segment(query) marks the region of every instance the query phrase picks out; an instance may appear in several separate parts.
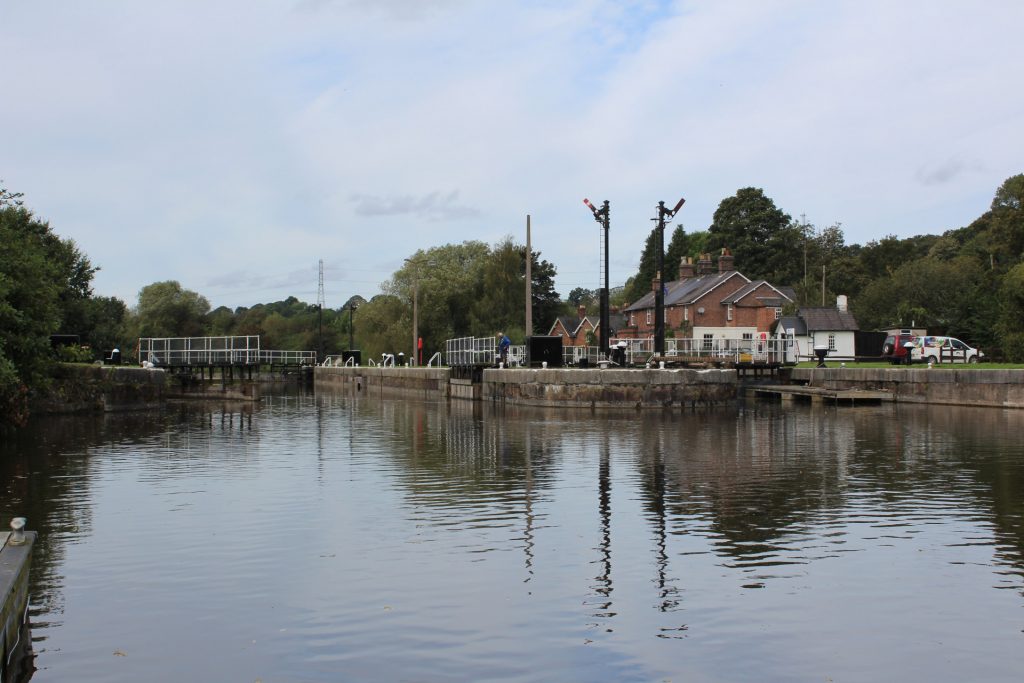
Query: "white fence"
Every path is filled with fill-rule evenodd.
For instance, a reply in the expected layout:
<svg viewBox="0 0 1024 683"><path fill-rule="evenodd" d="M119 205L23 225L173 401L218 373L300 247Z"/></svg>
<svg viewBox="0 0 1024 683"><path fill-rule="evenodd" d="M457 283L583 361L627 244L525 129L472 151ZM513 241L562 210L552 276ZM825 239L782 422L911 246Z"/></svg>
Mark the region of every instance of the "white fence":
<svg viewBox="0 0 1024 683"><path fill-rule="evenodd" d="M148 362L155 366L266 365L316 365L316 351L289 351L260 349L259 335L241 336L170 338L140 338L137 347L139 362L144 364Z"/></svg>
<svg viewBox="0 0 1024 683"><path fill-rule="evenodd" d="M496 365L498 361L498 351L496 339L492 337L479 338L473 337L464 337L447 340L444 361L447 366L485 366ZM524 364L526 359L526 347L522 345L514 345L509 348L508 359L509 366L518 366Z"/></svg>

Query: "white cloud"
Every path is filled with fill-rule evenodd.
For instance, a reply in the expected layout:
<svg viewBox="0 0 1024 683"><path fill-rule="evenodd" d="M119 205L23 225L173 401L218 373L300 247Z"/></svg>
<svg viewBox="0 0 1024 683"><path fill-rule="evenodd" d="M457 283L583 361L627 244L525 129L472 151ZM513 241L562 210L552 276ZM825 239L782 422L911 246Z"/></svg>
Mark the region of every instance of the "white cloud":
<svg viewBox="0 0 1024 683"><path fill-rule="evenodd" d="M561 2L484 3L467 0L301 0L289 6L265 6L233 1L165 6L104 2L54 9L48 2L6 4L0 17L0 59L6 66L0 177L61 234L73 238L101 269L95 289L133 301L141 286L169 278L231 307L294 296L315 300L317 259L337 267L328 300L372 295L405 255L441 243L524 237L525 214L533 215L533 245L559 268L558 289L598 286L598 232L581 199L612 201L612 284L631 276L658 201L688 200L677 218L690 230L706 229L719 202L743 186L762 186L784 211L823 225L841 221L851 242L959 228L984 211L1002 180L1022 170L1019 128L1024 100L1015 84L1024 49L1016 34L1024 9L1016 2L684 2L565 0Z"/></svg>

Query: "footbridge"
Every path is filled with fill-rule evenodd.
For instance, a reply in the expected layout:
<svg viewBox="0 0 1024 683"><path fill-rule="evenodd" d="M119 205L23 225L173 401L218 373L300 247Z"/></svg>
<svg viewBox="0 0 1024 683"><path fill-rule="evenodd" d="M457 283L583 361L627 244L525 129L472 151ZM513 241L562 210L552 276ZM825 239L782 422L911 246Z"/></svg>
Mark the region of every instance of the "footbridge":
<svg viewBox="0 0 1024 683"><path fill-rule="evenodd" d="M317 351L302 351L262 349L259 335L237 336L157 338L138 338L137 355L140 364L146 367L164 368L175 372L205 374L208 370L211 375L216 368L232 376L237 369L242 377L247 373L251 379L253 369L269 368L271 372L287 372L315 366L317 362Z"/></svg>

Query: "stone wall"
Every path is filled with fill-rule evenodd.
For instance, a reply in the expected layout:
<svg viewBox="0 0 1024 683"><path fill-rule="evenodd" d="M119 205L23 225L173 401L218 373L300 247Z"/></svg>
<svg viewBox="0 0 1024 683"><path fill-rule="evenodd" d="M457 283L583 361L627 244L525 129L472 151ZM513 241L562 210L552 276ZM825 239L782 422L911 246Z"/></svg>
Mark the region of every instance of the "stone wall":
<svg viewBox="0 0 1024 683"><path fill-rule="evenodd" d="M447 368L316 367L315 381L318 388L339 388L370 396L405 396L429 400L456 399L504 402L522 405L618 408L690 407L732 403L737 397L737 373L727 370L680 370L484 369L482 383L474 384L468 380L452 379Z"/></svg>
<svg viewBox="0 0 1024 683"><path fill-rule="evenodd" d="M60 364L54 370L53 380L46 389L35 393L30 399L30 411L35 414L103 412L143 409L157 406L166 398L167 376L163 370L144 369L135 367L68 364Z"/></svg>
<svg viewBox="0 0 1024 683"><path fill-rule="evenodd" d="M1024 408L1024 370L969 369L859 368L795 368L790 371L790 381L828 389L849 389L882 390L892 392L897 402L906 402L1010 408Z"/></svg>
<svg viewBox="0 0 1024 683"><path fill-rule="evenodd" d="M391 395L414 397L426 400L442 400L448 398L450 370L446 368L408 367L383 368L379 367L316 367L314 378L316 387L343 389L372 396Z"/></svg>
<svg viewBox="0 0 1024 683"><path fill-rule="evenodd" d="M737 375L731 370L673 369L669 370L573 369L494 369L483 372L482 400L539 406L562 406L602 408L643 408L690 407L727 404L735 401L737 394Z"/></svg>

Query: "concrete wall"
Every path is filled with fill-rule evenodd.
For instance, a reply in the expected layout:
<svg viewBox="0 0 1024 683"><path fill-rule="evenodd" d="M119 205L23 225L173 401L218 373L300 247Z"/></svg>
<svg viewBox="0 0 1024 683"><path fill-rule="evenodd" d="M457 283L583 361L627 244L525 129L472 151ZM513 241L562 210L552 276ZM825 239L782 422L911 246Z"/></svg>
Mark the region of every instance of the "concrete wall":
<svg viewBox="0 0 1024 683"><path fill-rule="evenodd" d="M318 367L315 370L314 378L315 386L320 387L342 389L373 396L388 395L410 396L427 400L443 400L448 398L450 370L446 368L406 367L387 368L377 367Z"/></svg>
<svg viewBox="0 0 1024 683"><path fill-rule="evenodd" d="M676 370L484 369L482 383L474 384L468 380L450 379L448 368L339 368L317 367L315 377L316 387L340 388L371 396L409 396L428 400L455 399L507 402L521 405L618 408L683 407L725 404L733 402L737 396L737 377L733 370Z"/></svg>
<svg viewBox="0 0 1024 683"><path fill-rule="evenodd" d="M829 389L852 389L883 390L892 392L897 401L923 403L1011 408L1024 408L1024 370L951 369L857 368L802 368L791 370L791 379L796 382Z"/></svg>
<svg viewBox="0 0 1024 683"><path fill-rule="evenodd" d="M61 364L54 369L54 380L47 390L38 393L31 398L30 409L33 414L96 412L105 412L142 409L158 406L167 396L167 374L162 370L150 370L134 367Z"/></svg>
<svg viewBox="0 0 1024 683"><path fill-rule="evenodd" d="M483 372L482 400L541 406L599 407L614 408L687 407L733 403L737 395L737 377L734 370L696 370L688 369L668 370L496 369Z"/></svg>

